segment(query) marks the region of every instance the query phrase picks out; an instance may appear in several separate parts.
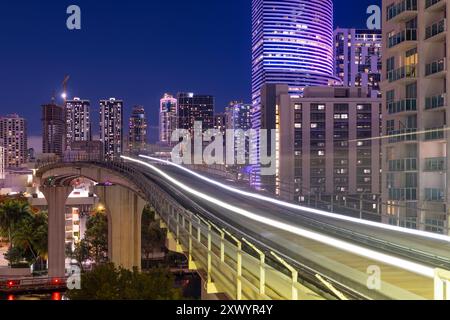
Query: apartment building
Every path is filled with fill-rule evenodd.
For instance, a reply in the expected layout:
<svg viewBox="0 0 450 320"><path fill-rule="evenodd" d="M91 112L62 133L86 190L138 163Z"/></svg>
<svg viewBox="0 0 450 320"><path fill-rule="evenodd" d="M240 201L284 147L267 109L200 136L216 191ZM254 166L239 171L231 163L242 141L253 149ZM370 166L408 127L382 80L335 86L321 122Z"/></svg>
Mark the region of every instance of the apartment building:
<svg viewBox="0 0 450 320"><path fill-rule="evenodd" d="M449 42L448 32L449 0L383 0L383 73L384 79L382 83L383 103L383 134L387 136L382 142L383 158L382 198L385 205L383 211L388 215L385 222L402 225L411 228L443 233L448 233L449 221L448 217L450 193L449 178L447 173L449 148L447 126L449 113L447 111L448 92L450 92L447 69L448 63Z"/></svg>

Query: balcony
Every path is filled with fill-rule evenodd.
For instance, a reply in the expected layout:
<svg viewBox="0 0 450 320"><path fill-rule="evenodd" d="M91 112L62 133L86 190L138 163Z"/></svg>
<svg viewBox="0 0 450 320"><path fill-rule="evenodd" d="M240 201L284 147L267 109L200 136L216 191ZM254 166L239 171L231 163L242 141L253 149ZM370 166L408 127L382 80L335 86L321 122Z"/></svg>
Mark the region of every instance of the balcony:
<svg viewBox="0 0 450 320"><path fill-rule="evenodd" d="M444 140L445 138L445 131L444 127L440 127L438 128L434 128L426 129L426 131L424 137L424 141L429 141Z"/></svg>
<svg viewBox="0 0 450 320"><path fill-rule="evenodd" d="M417 66L415 65L408 65L399 68L395 70L389 71L387 77L389 82L391 83L396 81L400 81L404 83L405 84L412 83L416 81L417 73Z"/></svg>
<svg viewBox="0 0 450 320"><path fill-rule="evenodd" d="M417 199L417 188L390 188L389 191L389 200L394 201L416 201Z"/></svg>
<svg viewBox="0 0 450 320"><path fill-rule="evenodd" d="M390 160L389 163L389 172L410 172L417 171L417 159L415 158L404 158L406 159Z"/></svg>
<svg viewBox="0 0 450 320"><path fill-rule="evenodd" d="M441 202L445 200L445 196L444 191L443 189L435 188L425 188L425 201L437 202Z"/></svg>
<svg viewBox="0 0 450 320"><path fill-rule="evenodd" d="M424 170L428 172L441 172L446 171L446 160L448 160L444 157L439 157L437 158L426 158L425 161L425 168Z"/></svg>
<svg viewBox="0 0 450 320"><path fill-rule="evenodd" d="M389 114L404 113L409 113L409 112L413 113L417 111L417 100L415 99L406 99L404 100L388 103L388 110Z"/></svg>
<svg viewBox="0 0 450 320"><path fill-rule="evenodd" d="M417 46L417 29L406 29L402 31L389 37L388 36L388 40L387 45L389 49L395 49L399 51L406 51L413 48Z"/></svg>
<svg viewBox="0 0 450 320"><path fill-rule="evenodd" d="M410 142L416 142L417 140L417 129L415 128L404 128L404 129L392 131L388 133L389 139L389 143Z"/></svg>
<svg viewBox="0 0 450 320"><path fill-rule="evenodd" d="M442 78L446 76L446 66L445 59L443 58L438 60L437 60L430 63L426 65L425 74L426 77L431 78Z"/></svg>
<svg viewBox="0 0 450 320"><path fill-rule="evenodd" d="M437 42L445 40L447 28L446 25L446 18L442 19L442 20L431 25L426 28L426 33L425 40L432 42Z"/></svg>
<svg viewBox="0 0 450 320"><path fill-rule="evenodd" d="M417 0L402 0L389 7L387 11L387 20L392 22L397 23L403 22L411 19L417 16L418 11L417 10Z"/></svg>
<svg viewBox="0 0 450 320"><path fill-rule="evenodd" d="M427 97L425 101L425 110L442 110L446 105L446 95L444 94L440 95L428 97Z"/></svg>
<svg viewBox="0 0 450 320"><path fill-rule="evenodd" d="M446 6L446 0L426 0L425 5L425 9L430 12L440 11L444 9Z"/></svg>

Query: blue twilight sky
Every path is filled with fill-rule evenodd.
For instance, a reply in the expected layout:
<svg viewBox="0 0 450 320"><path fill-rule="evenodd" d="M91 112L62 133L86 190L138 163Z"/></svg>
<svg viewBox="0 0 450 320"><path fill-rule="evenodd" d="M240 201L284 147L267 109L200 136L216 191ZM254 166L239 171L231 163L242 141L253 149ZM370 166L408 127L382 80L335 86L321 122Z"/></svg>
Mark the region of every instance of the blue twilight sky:
<svg viewBox="0 0 450 320"><path fill-rule="evenodd" d="M145 106L152 125L157 126L159 97L165 92L191 91L216 95L216 109L221 111L230 100L250 100L251 60L251 0L69 0L0 0L0 114L17 113L29 119L29 134L37 137L40 133L40 105L49 101L54 90L60 92L62 80L65 74L70 74L69 95L90 99L92 105L94 133L98 131L98 99L113 97L124 99L128 114L133 105L140 104ZM370 4L379 4L382 0L335 0L335 25L342 27L364 27L367 19L366 10ZM82 31L69 31L66 27L66 8L72 4L80 5L82 12Z"/></svg>

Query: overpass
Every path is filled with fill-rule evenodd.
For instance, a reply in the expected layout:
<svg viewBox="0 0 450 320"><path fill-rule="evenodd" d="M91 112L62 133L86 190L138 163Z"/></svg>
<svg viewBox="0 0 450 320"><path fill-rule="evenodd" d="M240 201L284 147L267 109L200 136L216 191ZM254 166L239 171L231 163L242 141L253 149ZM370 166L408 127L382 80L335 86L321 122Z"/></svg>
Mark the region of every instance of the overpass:
<svg viewBox="0 0 450 320"><path fill-rule="evenodd" d="M211 294L222 293L233 299L450 299L450 275L444 270L450 270L450 238L443 236L355 219L287 203L216 181L176 165L152 158L137 158L123 157L123 161L110 163L95 162L58 163L40 167L36 175L49 205L49 272L51 276L64 276L64 239L60 229L64 202L71 190L70 183L74 178L85 177L99 183L95 192L108 209L110 261L128 268L140 265L140 213L146 201L154 207L163 227L169 229L169 249L186 254L189 260L189 268L198 271L204 279L206 291Z"/></svg>

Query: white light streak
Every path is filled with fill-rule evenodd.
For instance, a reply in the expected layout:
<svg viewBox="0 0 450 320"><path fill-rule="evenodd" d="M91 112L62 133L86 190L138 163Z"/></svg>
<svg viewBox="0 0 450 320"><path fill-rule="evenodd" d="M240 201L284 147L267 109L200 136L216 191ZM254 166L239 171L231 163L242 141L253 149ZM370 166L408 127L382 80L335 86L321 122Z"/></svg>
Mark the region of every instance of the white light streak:
<svg viewBox="0 0 450 320"><path fill-rule="evenodd" d="M187 192L197 197L212 203L216 205L236 213L251 220L306 238L358 255L363 257L390 265L430 278L434 278L434 269L420 264L384 254L376 251L358 246L347 242L314 232L290 225L273 219L258 215L240 208L221 201L213 197L198 191L180 182L156 167L143 161L124 156L121 156L123 159L146 166L174 185Z"/></svg>
<svg viewBox="0 0 450 320"><path fill-rule="evenodd" d="M359 224L382 229L414 235L431 239L448 242L450 243L450 237L444 235L436 234L419 230L409 229L371 221L355 218L306 207L282 201L258 194L240 190L206 177L173 162L151 157L140 155L140 157L166 164L172 165L201 179L224 189L244 196L253 198L289 208L291 209L303 211L310 213L335 219Z"/></svg>

